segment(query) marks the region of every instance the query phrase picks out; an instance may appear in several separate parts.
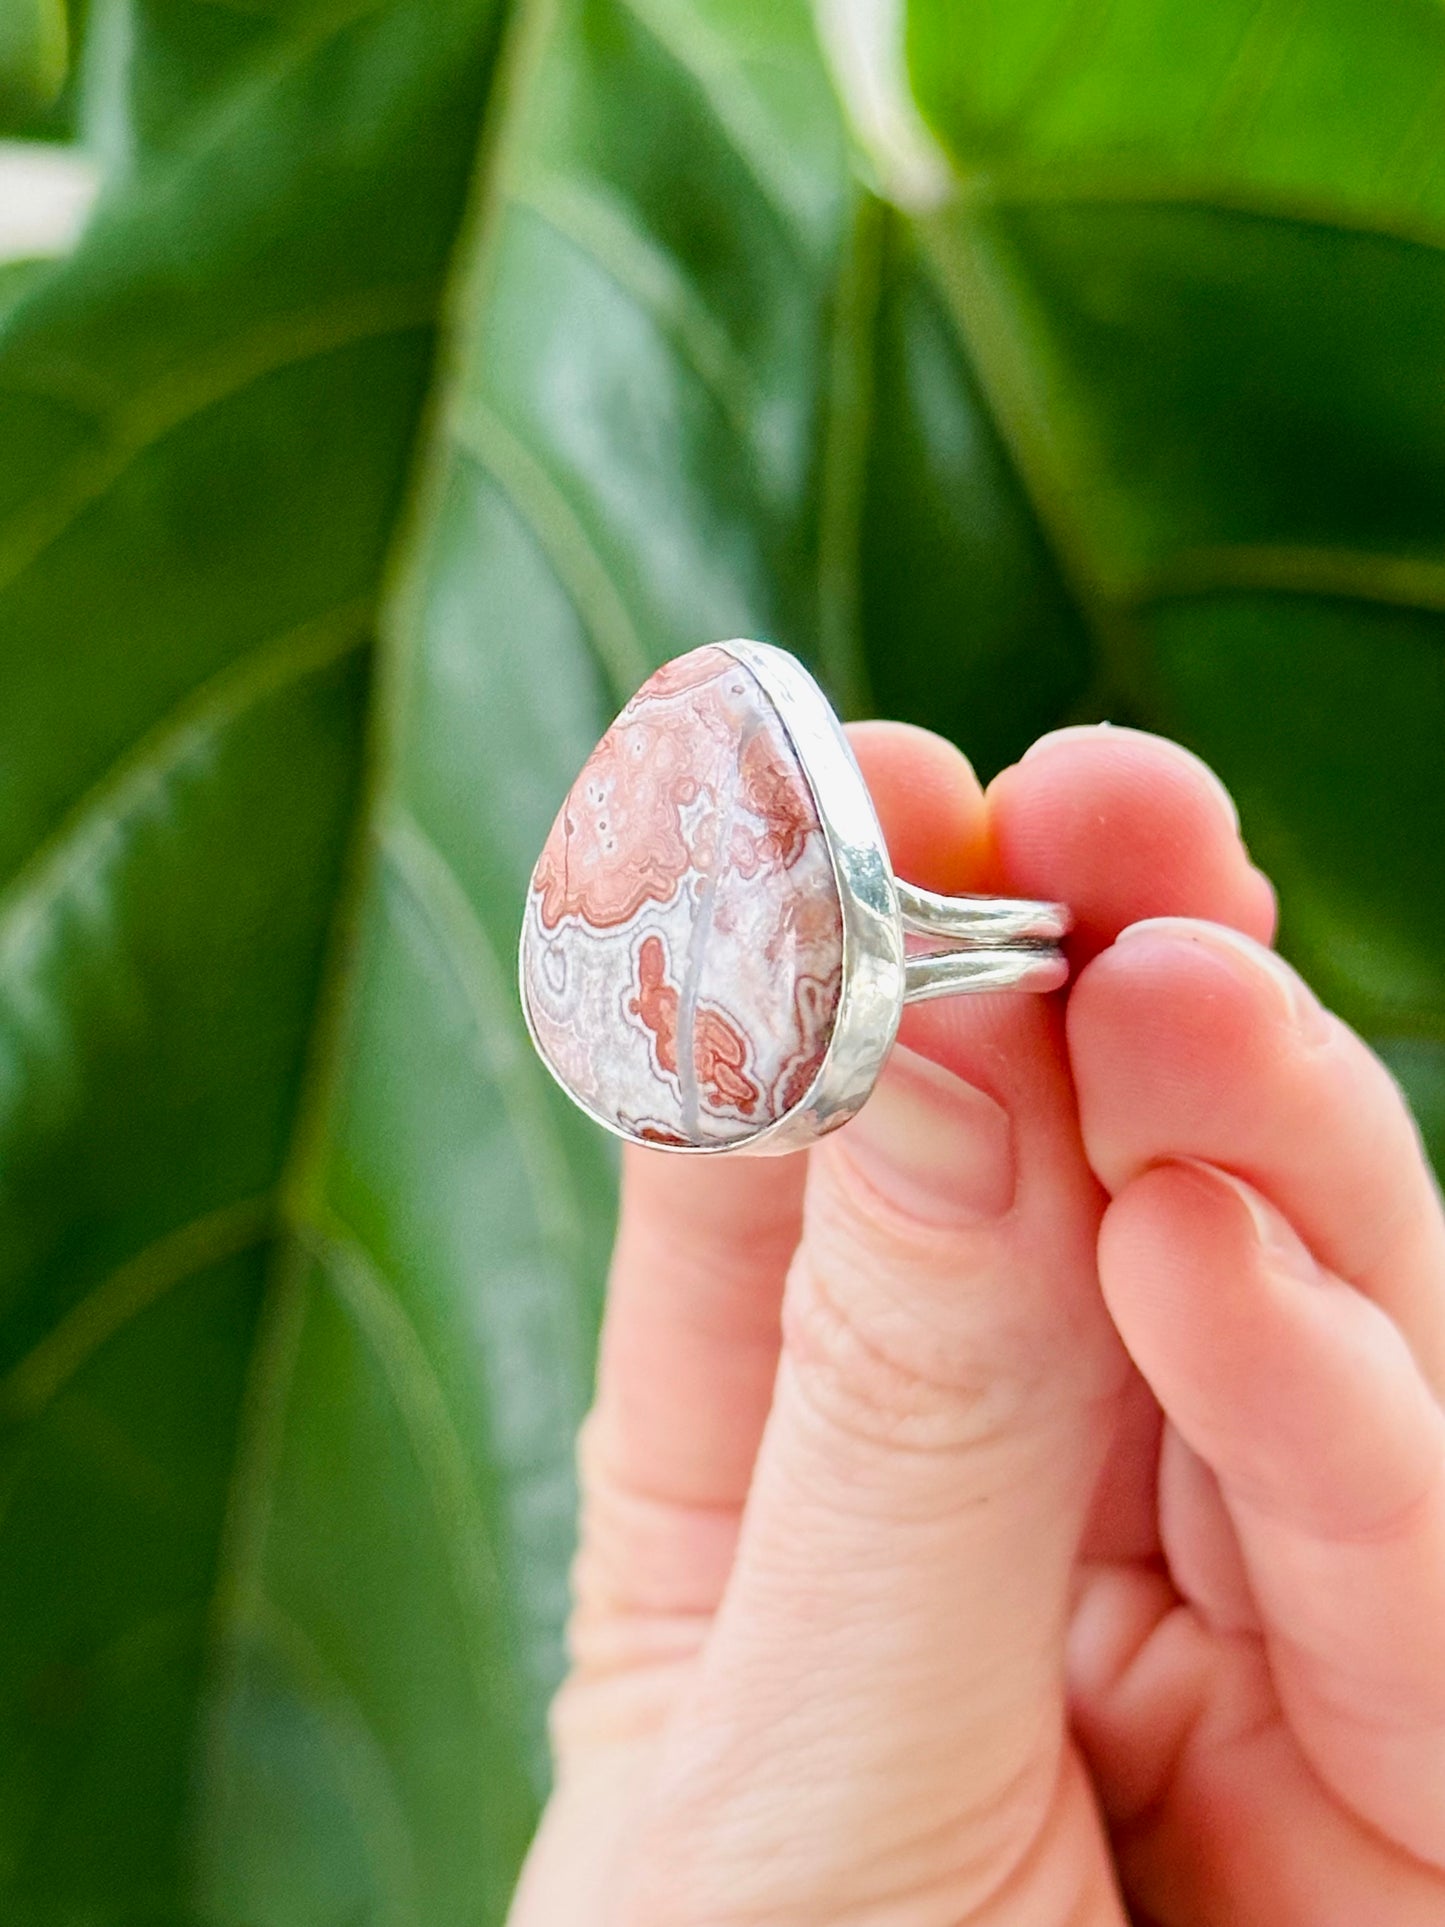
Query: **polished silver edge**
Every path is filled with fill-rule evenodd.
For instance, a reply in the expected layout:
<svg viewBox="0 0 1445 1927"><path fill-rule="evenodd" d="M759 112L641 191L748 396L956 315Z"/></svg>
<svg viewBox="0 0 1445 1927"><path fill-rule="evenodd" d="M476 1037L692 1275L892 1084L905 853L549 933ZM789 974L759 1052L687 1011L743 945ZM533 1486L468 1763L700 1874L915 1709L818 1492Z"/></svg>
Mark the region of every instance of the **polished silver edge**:
<svg viewBox="0 0 1445 1927"><path fill-rule="evenodd" d="M910 955L906 962L904 1002L910 1004L970 991L1011 990L1045 993L1058 989L1068 980L1069 965L1060 946L1039 942L1005 946L962 948Z"/></svg>
<svg viewBox="0 0 1445 1927"><path fill-rule="evenodd" d="M804 1097L785 1116L754 1136L696 1149L782 1155L804 1147L853 1118L869 1096L894 1042L903 1007L905 953L897 890L881 826L847 738L824 692L806 668L789 653L772 645L741 638L718 644L751 672L778 714L810 787L832 865L843 921L842 980L832 1035L818 1072Z"/></svg>
<svg viewBox="0 0 1445 1927"><path fill-rule="evenodd" d="M895 881L904 930L953 941L977 948L994 948L1021 941L1043 940L1057 942L1071 931L1073 919L1066 906L1054 902L973 895L946 896L900 879Z"/></svg>

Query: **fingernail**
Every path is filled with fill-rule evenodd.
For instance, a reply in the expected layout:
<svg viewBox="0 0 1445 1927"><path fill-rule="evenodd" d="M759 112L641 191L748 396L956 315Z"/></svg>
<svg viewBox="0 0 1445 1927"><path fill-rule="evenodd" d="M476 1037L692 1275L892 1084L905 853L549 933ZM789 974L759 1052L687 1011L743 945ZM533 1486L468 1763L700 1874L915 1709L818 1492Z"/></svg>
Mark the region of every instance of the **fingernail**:
<svg viewBox="0 0 1445 1927"><path fill-rule="evenodd" d="M1216 801L1234 834L1239 836L1241 829L1239 813L1233 797L1215 771L1192 751L1166 738L1154 736L1146 732L1117 728L1107 721L1094 724L1068 725L1045 734L1033 743L1021 760L1027 762L1055 744L1072 741L1100 741L1112 736L1132 736L1141 737L1190 767Z"/></svg>
<svg viewBox="0 0 1445 1927"><path fill-rule="evenodd" d="M888 1200L923 1222L959 1225L989 1221L1005 1214L1012 1205L1017 1179L1011 1120L1006 1110L991 1096L915 1052L897 1046L865 1107L840 1135L862 1175Z"/></svg>
<svg viewBox="0 0 1445 1927"><path fill-rule="evenodd" d="M1119 946L1161 937L1210 951L1235 970L1242 962L1251 973L1266 978L1287 1020L1315 1042L1329 1035L1329 1017L1302 979L1277 953L1229 926L1180 917L1160 917L1141 920L1125 928L1115 940Z"/></svg>
<svg viewBox="0 0 1445 1927"><path fill-rule="evenodd" d="M1282 1213L1249 1184L1232 1173L1205 1161L1182 1157L1173 1161L1210 1183L1226 1191L1245 1209L1265 1260L1271 1269L1315 1282L1320 1274L1319 1267L1311 1252Z"/></svg>

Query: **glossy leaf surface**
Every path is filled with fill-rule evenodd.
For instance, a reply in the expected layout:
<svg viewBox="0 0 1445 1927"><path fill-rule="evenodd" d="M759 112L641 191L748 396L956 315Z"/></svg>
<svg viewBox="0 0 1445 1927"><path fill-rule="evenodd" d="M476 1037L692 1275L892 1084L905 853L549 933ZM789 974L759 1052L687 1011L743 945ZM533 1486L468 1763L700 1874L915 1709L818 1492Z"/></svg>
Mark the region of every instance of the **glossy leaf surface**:
<svg viewBox="0 0 1445 1927"><path fill-rule="evenodd" d="M306 1745L333 1753L336 1810L395 1801L324 1619L285 1621L259 1578L289 1473L270 1431L284 1284L303 1262L288 1179L329 931L355 810L376 596L430 370L435 314L473 155L497 20L486 6L373 6L273 48L199 115L143 191L113 191L74 257L19 299L0 339L0 602L7 740L0 761L0 1391L5 1417L0 1595L0 1910L13 1921L226 1918L239 1830L231 1816L247 1755L236 1732L256 1623L270 1612L273 1694L268 1773ZM325 1528L345 1582L361 1510L405 1532L405 1491L345 1449L358 1420L342 1381L331 1389L334 1435L300 1480L342 1461ZM380 1887L386 1828L356 1829L277 1809L351 1906ZM313 1867L277 1836L268 1865L285 1869L285 1909L257 1872L231 1919L312 1919ZM405 1599L363 1601L345 1583L329 1609L393 1636L388 1679L405 1696ZM345 1343L317 1314L296 1383L345 1370ZM448 1877L434 1850L421 1878L433 1894ZM409 1543L400 1567L420 1586Z"/></svg>
<svg viewBox="0 0 1445 1927"><path fill-rule="evenodd" d="M1034 0L1004 9L912 0L910 48L921 102L956 159L960 191L931 229L931 246L996 419L1098 638L1108 700L1202 750L1237 792L1255 853L1281 885L1284 942L1324 995L1378 1042L1407 1083L1437 1152L1445 1151L1445 789L1438 756L1445 710L1445 158L1438 126L1445 14L1407 0L1369 11L1342 0L1306 8L1241 0L1202 10L1125 0L1098 13Z"/></svg>
<svg viewBox="0 0 1445 1927"><path fill-rule="evenodd" d="M268 0L266 5L216 5L204 0L88 0L88 19L76 93L81 136L113 180L184 143L188 129L240 79L293 62L309 40L323 40L348 18L357 22L369 10L356 0ZM380 123L374 131L385 139Z"/></svg>

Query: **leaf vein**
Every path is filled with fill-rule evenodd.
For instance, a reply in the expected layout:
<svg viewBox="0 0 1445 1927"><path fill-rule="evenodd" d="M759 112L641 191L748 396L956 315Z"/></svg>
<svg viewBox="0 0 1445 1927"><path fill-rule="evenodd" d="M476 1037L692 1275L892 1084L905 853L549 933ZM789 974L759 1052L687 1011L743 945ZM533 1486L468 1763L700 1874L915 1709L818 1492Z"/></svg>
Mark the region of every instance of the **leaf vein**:
<svg viewBox="0 0 1445 1927"><path fill-rule="evenodd" d="M1445 613L1445 561L1343 548L1231 544L1183 550L1138 580L1130 597L1136 604L1219 593L1261 591L1367 601Z"/></svg>
<svg viewBox="0 0 1445 1927"><path fill-rule="evenodd" d="M1391 241L1437 254L1445 250L1445 232L1402 211L1388 215L1325 200L1291 199L1284 194L1254 193L1207 181L1152 182L1110 175L1056 176L1044 175L976 175L963 184L959 199L965 208L1007 211L1036 207L1124 209L1136 208L1200 212L1291 227L1332 232L1348 237Z"/></svg>
<svg viewBox="0 0 1445 1927"><path fill-rule="evenodd" d="M267 1641L308 1693L308 1708L330 1732L338 1782L358 1822L357 1837L385 1895L386 1921L421 1927L415 1837L395 1768L381 1734L356 1693L324 1655L300 1623L265 1594L257 1601L256 1633Z"/></svg>
<svg viewBox="0 0 1445 1927"><path fill-rule="evenodd" d="M747 361L734 350L724 328L669 258L617 208L578 183L536 173L512 191L512 204L527 209L603 271L672 341L683 362L716 403L740 440L751 445L756 404L753 376Z"/></svg>
<svg viewBox="0 0 1445 1927"><path fill-rule="evenodd" d="M535 540L586 628L619 708L650 671L653 665L631 616L574 509L546 467L486 405L473 400L453 429L455 445L489 477Z"/></svg>
<svg viewBox="0 0 1445 1927"><path fill-rule="evenodd" d="M225 1205L164 1234L107 1275L62 1315L53 1328L0 1381L0 1414L14 1421L37 1416L105 1343L191 1275L226 1258L233 1257L264 1242L274 1231L274 1199L268 1192Z"/></svg>
<svg viewBox="0 0 1445 1927"><path fill-rule="evenodd" d="M481 1638L482 1628L503 1604L498 1557L488 1513L434 1364L406 1307L355 1230L325 1204L317 1204L314 1219L296 1226L297 1236L316 1261L320 1275L375 1357L414 1451L435 1516L461 1614L476 1695L484 1716L495 1716L492 1665Z"/></svg>
<svg viewBox="0 0 1445 1927"><path fill-rule="evenodd" d="M867 715L871 710L859 598L861 571L860 548L867 479L868 449L874 406L872 357L883 262L883 210L881 204L860 191L841 275L837 284L831 333L819 481L818 603L820 667L845 716Z"/></svg>
<svg viewBox="0 0 1445 1927"><path fill-rule="evenodd" d="M644 30L658 48L696 85L718 126L796 255L802 252L787 188L772 163L777 141L761 117L750 111L752 103L746 91L738 87L726 50L711 37L695 9L667 9L666 0L617 0L617 4Z"/></svg>
<svg viewBox="0 0 1445 1927"><path fill-rule="evenodd" d="M46 491L13 514L8 532L0 535L0 592L11 585L145 454L171 431L271 375L364 342L412 332L434 323L440 283L431 281L372 291L306 315L286 317L257 331L216 358L171 371L134 400L117 409L100 444L75 457Z"/></svg>
<svg viewBox="0 0 1445 1927"><path fill-rule="evenodd" d="M230 724L272 694L366 645L370 601L356 598L257 645L192 690L81 794L0 892L0 981L98 847L116 841L127 817L142 809L175 770L209 746Z"/></svg>

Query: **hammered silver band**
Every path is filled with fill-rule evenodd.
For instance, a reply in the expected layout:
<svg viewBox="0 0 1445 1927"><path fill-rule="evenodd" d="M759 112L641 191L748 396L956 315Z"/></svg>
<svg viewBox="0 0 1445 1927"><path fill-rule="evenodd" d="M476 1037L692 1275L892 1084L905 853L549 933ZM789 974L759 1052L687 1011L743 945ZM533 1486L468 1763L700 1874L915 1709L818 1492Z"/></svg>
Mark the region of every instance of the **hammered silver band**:
<svg viewBox="0 0 1445 1927"><path fill-rule="evenodd" d="M971 990L1012 989L1045 992L1058 988L1067 978L1067 964L1059 944L1072 924L1066 907L1051 902L980 896L946 896L894 878L905 941L912 939L905 959L903 1002L918 1002Z"/></svg>

